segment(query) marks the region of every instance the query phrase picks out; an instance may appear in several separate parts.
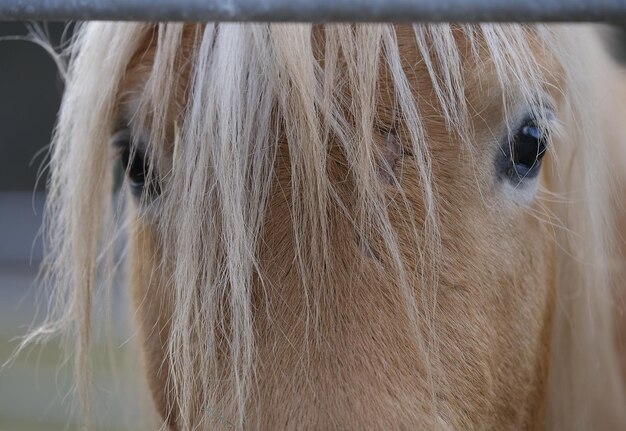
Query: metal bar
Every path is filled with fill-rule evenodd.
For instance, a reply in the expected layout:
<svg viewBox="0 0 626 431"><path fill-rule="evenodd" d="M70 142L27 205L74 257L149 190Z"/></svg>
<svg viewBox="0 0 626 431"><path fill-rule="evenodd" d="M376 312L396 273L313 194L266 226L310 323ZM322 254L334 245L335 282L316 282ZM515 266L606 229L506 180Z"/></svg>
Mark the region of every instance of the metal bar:
<svg viewBox="0 0 626 431"><path fill-rule="evenodd" d="M213 21L260 22L486 22L626 22L626 0L0 0L0 20L91 20L207 22Z"/></svg>

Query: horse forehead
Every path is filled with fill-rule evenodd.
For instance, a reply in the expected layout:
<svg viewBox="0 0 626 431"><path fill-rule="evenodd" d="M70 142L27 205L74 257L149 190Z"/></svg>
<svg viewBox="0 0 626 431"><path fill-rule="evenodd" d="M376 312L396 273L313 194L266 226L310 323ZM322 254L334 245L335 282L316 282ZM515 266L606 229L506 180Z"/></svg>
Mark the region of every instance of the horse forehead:
<svg viewBox="0 0 626 431"><path fill-rule="evenodd" d="M457 25L446 26L447 49L441 51L439 47L425 53L416 40L416 26L409 24L397 24L394 29L403 67L412 88L419 100L420 109L425 118L430 118L440 122L441 107L436 99L435 81L444 81L445 55L455 55L459 63L466 101L472 108L481 113L492 111L496 118L502 96L494 61L485 48L480 31L473 32L475 39L470 41L467 30ZM136 53L131 60L121 84L120 101L121 117L132 118L137 109L156 57L159 27L154 27L145 37ZM198 25L185 25L181 34L180 49L183 55L176 55L176 77L171 83L176 97L172 98L167 121L172 123L181 115L191 78L193 59L197 47ZM559 96L561 69L555 57L542 48L539 38L533 37L533 32L525 31L533 54L542 66L541 72L545 74L549 89ZM378 115L381 122L393 122L395 117L394 106L394 81L384 66L379 78ZM323 45L323 26L313 26L312 36ZM435 26L422 26L427 39L439 31ZM424 54L431 57L426 61ZM438 77L432 74L443 74Z"/></svg>
<svg viewBox="0 0 626 431"><path fill-rule="evenodd" d="M472 82L483 81L497 84L494 54L502 57L496 60L507 64L518 53L501 51L497 55L488 46L498 44L495 40L487 41L488 36L496 39L507 38L506 31L495 36L485 28L475 26L449 25L424 25L396 24L394 28L398 45L404 65L411 73L426 84L432 84L433 77L424 59L424 53L420 48L416 40L416 31L422 34L423 40L427 46L429 61L435 64L434 73L445 74L440 65L455 65L449 60L452 55L456 56L463 73L463 79ZM546 43L546 37L532 26L525 26L511 29L515 36L523 38L523 43L508 46L508 50L525 46L524 53L533 57L531 62L540 65L539 73L545 75L548 82L561 81L564 70L551 45Z"/></svg>

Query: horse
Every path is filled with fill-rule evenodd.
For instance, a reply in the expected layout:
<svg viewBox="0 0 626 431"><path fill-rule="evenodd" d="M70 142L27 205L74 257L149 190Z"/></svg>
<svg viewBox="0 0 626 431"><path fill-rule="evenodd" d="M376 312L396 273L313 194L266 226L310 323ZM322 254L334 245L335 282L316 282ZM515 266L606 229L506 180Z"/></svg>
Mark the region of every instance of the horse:
<svg viewBox="0 0 626 431"><path fill-rule="evenodd" d="M620 286L619 197L624 154L623 75L607 54L596 29L578 25L464 24L330 24L122 23L98 22L79 25L67 52L66 88L52 144L46 216L44 279L55 294L48 318L28 339L66 333L75 354L78 389L87 423L90 409L90 346L96 294L118 268L111 256L111 231L122 224L127 230L128 251L125 259L146 380L162 429L411 429L456 430L491 429L626 430L626 406L618 352L615 299ZM113 197L116 164L124 170L124 218L118 219Z"/></svg>

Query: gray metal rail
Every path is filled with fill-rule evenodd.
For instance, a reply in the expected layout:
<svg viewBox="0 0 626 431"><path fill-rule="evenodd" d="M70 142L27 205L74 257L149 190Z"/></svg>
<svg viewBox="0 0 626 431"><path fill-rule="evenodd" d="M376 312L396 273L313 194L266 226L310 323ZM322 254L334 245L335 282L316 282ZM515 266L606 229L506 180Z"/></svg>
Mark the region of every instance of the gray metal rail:
<svg viewBox="0 0 626 431"><path fill-rule="evenodd" d="M180 21L197 22L220 21L253 22L487 22L626 22L626 0L0 0L0 20L112 20L135 21Z"/></svg>

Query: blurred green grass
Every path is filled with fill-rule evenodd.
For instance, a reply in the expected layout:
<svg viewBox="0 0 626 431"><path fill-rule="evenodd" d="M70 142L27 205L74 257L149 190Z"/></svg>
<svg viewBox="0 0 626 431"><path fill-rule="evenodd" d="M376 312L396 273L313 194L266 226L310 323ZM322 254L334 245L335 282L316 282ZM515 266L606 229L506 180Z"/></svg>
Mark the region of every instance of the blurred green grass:
<svg viewBox="0 0 626 431"><path fill-rule="evenodd" d="M67 361L59 339L53 339L48 342L27 347L10 365L0 370L0 431L71 431L80 429L80 423L73 411L77 404L72 392L72 360ZM130 325L121 323L123 312L117 310L110 338L105 337L103 328L99 328L92 349L93 379L92 410L96 430L125 431L144 429L142 418L145 408L145 397L141 390L142 384L139 357L133 346ZM17 277L0 276L0 357L0 364L9 359L19 343L18 337L24 335L35 314L34 300L31 289L23 289L35 279L31 273Z"/></svg>

